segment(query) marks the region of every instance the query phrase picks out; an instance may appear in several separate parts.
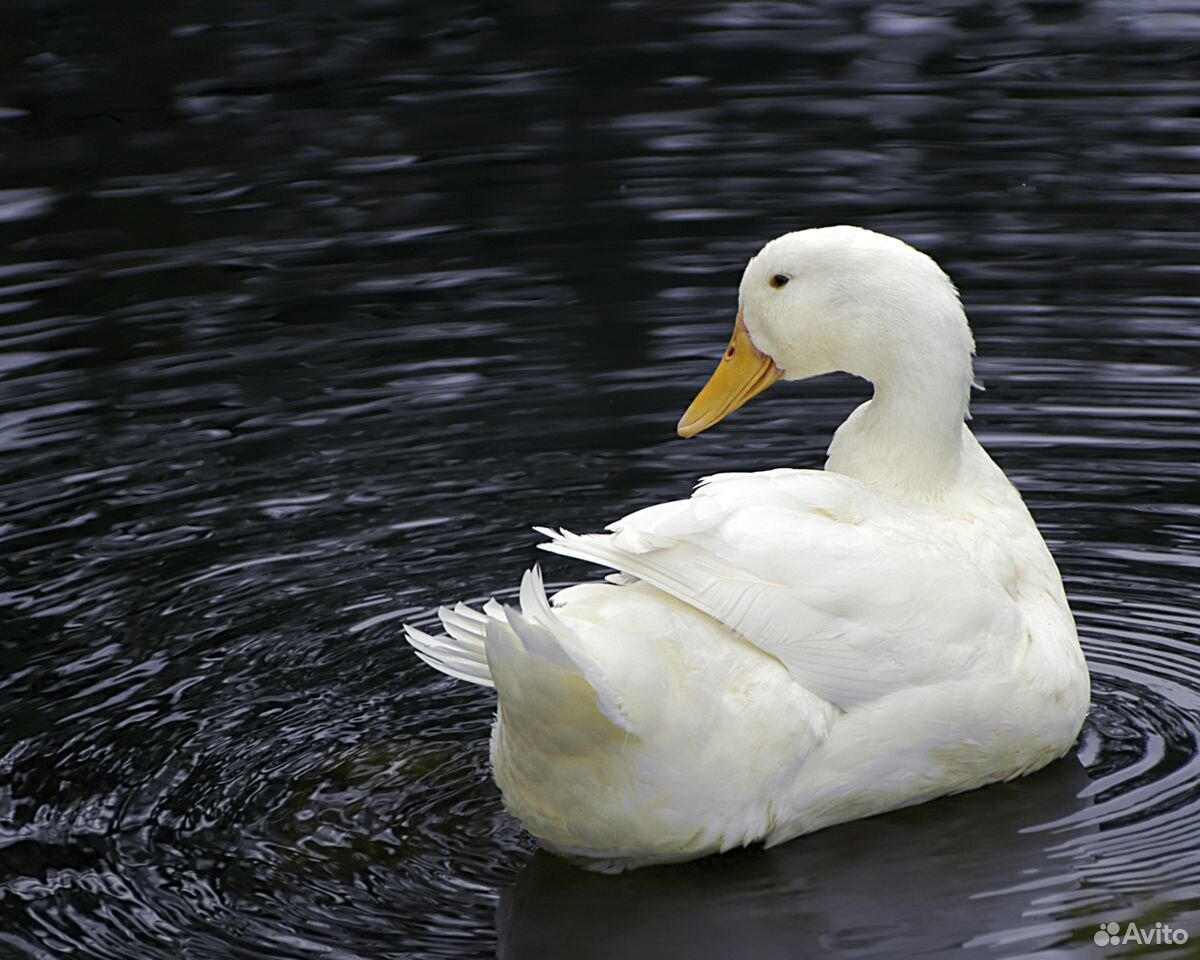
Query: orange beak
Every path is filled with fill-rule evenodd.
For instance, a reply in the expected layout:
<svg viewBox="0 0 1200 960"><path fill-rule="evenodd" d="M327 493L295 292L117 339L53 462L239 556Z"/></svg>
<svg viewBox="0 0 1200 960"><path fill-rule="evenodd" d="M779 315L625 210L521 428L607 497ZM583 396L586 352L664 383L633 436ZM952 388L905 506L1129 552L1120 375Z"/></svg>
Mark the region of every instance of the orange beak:
<svg viewBox="0 0 1200 960"><path fill-rule="evenodd" d="M759 350L751 341L742 314L739 309L732 337L722 359L706 384L687 409L676 428L681 437L691 437L712 426L782 377L782 372L771 357Z"/></svg>

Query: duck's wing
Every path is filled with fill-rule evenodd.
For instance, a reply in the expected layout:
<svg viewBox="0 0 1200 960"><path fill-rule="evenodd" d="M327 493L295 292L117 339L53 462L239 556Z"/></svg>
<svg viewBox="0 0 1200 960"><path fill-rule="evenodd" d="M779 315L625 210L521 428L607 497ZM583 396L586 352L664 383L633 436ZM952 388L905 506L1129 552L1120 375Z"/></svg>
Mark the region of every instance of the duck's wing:
<svg viewBox="0 0 1200 960"><path fill-rule="evenodd" d="M899 689L929 685L984 670L1008 669L1022 631L1020 611L1001 585L962 547L931 528L927 517L848 478L815 471L780 470L763 473L723 475L705 480L690 499L648 507L610 526L611 535L580 535L542 529L552 540L542 548L608 566L646 581L715 618L766 653L779 659L800 684L845 710Z"/></svg>

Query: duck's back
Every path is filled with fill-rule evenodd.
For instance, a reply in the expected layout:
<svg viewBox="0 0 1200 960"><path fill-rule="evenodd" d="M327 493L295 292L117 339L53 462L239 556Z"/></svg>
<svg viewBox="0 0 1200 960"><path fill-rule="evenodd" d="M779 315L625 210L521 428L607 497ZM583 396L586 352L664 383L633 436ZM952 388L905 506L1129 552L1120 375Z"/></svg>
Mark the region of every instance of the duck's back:
<svg viewBox="0 0 1200 960"><path fill-rule="evenodd" d="M1017 564L985 522L970 512L935 504L907 502L847 477L821 471L780 469L760 473L719 475L704 482L691 499L649 507L612 525L610 535L577 536L558 532L547 549L600 563L631 574L703 612L784 665L796 681L844 711L900 689L926 686L951 678L1010 671L1023 634L1022 611L1011 589Z"/></svg>
<svg viewBox="0 0 1200 960"><path fill-rule="evenodd" d="M654 506L622 519L605 535L552 534L549 550L598 562L639 579L628 586L583 585L561 592L555 600L580 655L605 677L597 686L619 691L622 714L629 722L625 756L614 767L630 797L659 796L680 830L698 827L685 847L723 848L758 833L775 843L814 829L1034 770L1070 748L1086 710L1087 680L1055 566L1016 490L973 440L963 462L968 486L939 502L911 502L836 473L786 469L711 477L687 500ZM537 750L534 740L504 751L515 757ZM696 789L713 797L697 804ZM527 773L510 783L533 783Z"/></svg>

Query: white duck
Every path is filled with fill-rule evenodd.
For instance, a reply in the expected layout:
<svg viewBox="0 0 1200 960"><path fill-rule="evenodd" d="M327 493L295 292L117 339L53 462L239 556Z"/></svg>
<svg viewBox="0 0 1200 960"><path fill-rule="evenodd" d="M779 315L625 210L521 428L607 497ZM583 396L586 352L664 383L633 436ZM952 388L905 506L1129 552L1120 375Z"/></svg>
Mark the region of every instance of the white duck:
<svg viewBox="0 0 1200 960"><path fill-rule="evenodd" d="M448 637L407 628L408 640L427 663L452 676L495 687L500 701L490 747L494 774L508 809L549 848L594 869L613 870L692 858L760 841L772 845L823 827L1030 773L1070 750L1089 704L1089 678L1058 570L1020 496L964 424L972 378L972 338L954 287L934 261L899 240L855 227L840 226L790 233L767 244L744 270L734 333L722 362L677 426L685 438L708 428L775 381L847 370L874 383L874 397L856 409L834 436L824 471L785 468L707 478L689 499L645 508L611 525L607 536L548 531L547 550L615 568L614 582L576 584L547 601L537 567L522 580L520 612L490 601L480 613L461 605L439 611Z"/></svg>

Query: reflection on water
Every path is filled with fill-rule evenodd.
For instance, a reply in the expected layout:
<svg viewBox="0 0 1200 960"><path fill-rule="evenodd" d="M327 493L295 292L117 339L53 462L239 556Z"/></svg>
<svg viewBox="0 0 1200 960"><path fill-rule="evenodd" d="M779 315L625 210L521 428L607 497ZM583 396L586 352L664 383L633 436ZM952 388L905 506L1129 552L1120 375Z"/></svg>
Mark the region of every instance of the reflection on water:
<svg viewBox="0 0 1200 960"><path fill-rule="evenodd" d="M1092 953L1100 921L1171 922L1200 937L1200 668L1196 667L1200 414L1195 47L1200 21L1189 3L1007 0L986 4L843 3L545 8L481 3L435 14L393 1L134 4L116 29L108 11L13 0L0 33L0 835L0 956L126 958L543 956L729 955L936 956L968 946L995 955ZM511 588L534 557L533 522L590 530L640 505L686 494L694 478L721 469L813 464L863 388L846 378L790 387L695 442L673 440L673 424L725 342L741 265L769 235L826 222L853 222L902 236L939 258L962 288L981 350L974 429L1025 493L1061 563L1094 675L1094 707L1076 756L1034 778L827 831L779 848L616 878L590 877L544 856L503 812L486 772L490 695L443 680L416 663L397 630L441 601ZM564 560L547 570L560 584L591 573Z"/></svg>
<svg viewBox="0 0 1200 960"><path fill-rule="evenodd" d="M1076 813L1089 780L1081 765L1069 759L1018 785L1000 784L982 804L976 797L945 799L919 812L908 810L869 820L848 829L832 829L767 852L756 850L674 869L644 870L613 879L573 869L547 854L538 853L501 900L501 956L526 957L553 954L557 944L567 945L574 957L764 957L885 955L902 957L956 950L963 944L1002 946L1013 927L1026 927L1031 891L1062 882L1063 866L1055 861L1052 821ZM1025 951L1052 945L1070 934L1073 923L1056 922L1053 911L1043 908L1039 930L1022 930ZM1061 893L1077 897L1079 881ZM916 863L924 882L911 883Z"/></svg>

